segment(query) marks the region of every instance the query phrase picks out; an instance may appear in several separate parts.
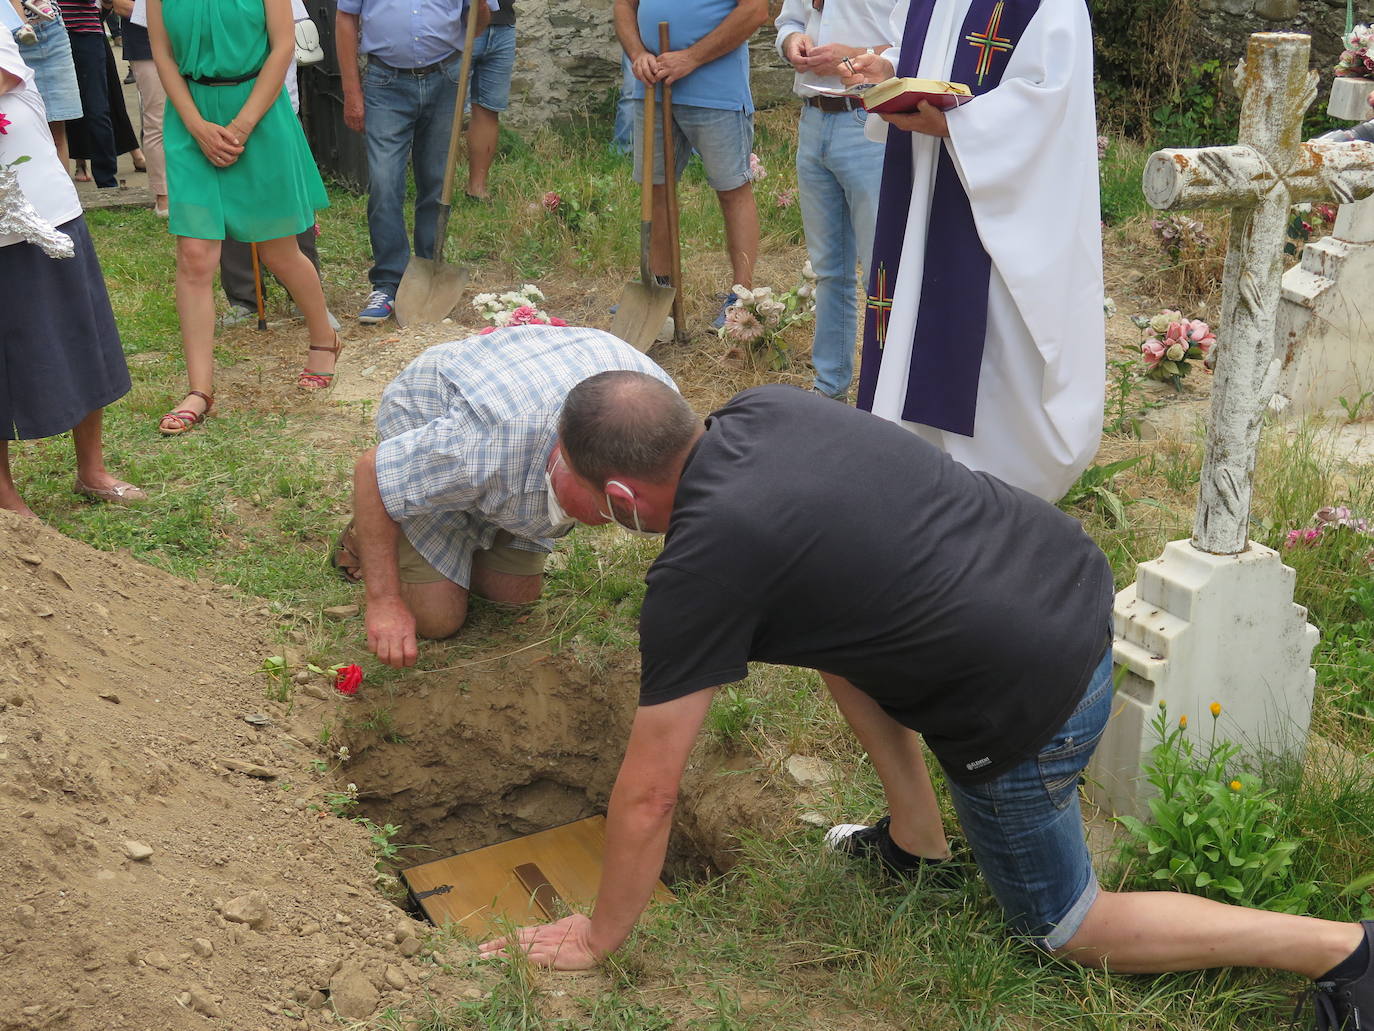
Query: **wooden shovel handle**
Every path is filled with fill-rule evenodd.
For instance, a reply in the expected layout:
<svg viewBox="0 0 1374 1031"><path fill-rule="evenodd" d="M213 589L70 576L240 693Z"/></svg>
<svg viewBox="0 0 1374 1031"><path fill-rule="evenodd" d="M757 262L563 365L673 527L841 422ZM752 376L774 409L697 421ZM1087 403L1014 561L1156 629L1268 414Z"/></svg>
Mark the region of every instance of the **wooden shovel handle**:
<svg viewBox="0 0 1374 1031"><path fill-rule="evenodd" d="M467 7L465 39L460 68L460 77L458 82L454 114L442 188L437 222L434 259L438 261L443 261L444 242L451 209L452 194L462 134L462 120L471 66L471 57L476 35L476 3L484 3L486 0L470 0Z"/></svg>
<svg viewBox="0 0 1374 1031"><path fill-rule="evenodd" d="M655 95L656 87L645 83L644 113L642 139L641 223L651 223L653 215L652 190L652 175L654 167L655 150L654 145L655 113Z"/></svg>
<svg viewBox="0 0 1374 1031"><path fill-rule="evenodd" d="M681 266L680 221L677 192L674 130L672 116L671 86L664 82L661 117L663 124L663 150L665 170L665 187L670 257L670 281L675 290L673 302L674 338L680 342L685 338L685 308ZM663 20L659 25L659 53L671 50L669 22Z"/></svg>

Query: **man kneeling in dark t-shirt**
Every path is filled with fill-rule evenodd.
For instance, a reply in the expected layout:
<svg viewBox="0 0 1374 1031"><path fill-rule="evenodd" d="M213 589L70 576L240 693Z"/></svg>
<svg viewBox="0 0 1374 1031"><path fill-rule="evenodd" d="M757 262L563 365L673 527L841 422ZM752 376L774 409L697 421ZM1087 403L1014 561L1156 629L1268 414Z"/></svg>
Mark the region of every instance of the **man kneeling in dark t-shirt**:
<svg viewBox="0 0 1374 1031"><path fill-rule="evenodd" d="M875 765L892 813L874 828L842 825L826 836L832 847L906 873L948 857L948 848L921 750L919 733L943 766L963 832L1012 929L1053 954L1130 973L1237 965L1291 970L1318 979L1345 1027L1374 1029L1374 965L1368 953L1373 927L1249 910L1175 892L1114 893L1098 887L1084 839L1076 785L1111 712L1112 667L1109 631L1113 584L1107 559L1076 521L1034 496L964 466L890 422L793 388L773 385L745 391L702 423L671 388L638 372L605 372L574 387L560 416L559 440L579 487L605 499L601 514L634 531L667 533L664 549L649 571L641 621L642 696L608 810L604 872L594 911L483 944L488 955L520 947L536 962L565 969L591 967L628 937L661 871L681 775L716 686L744 678L749 660L816 668Z"/></svg>

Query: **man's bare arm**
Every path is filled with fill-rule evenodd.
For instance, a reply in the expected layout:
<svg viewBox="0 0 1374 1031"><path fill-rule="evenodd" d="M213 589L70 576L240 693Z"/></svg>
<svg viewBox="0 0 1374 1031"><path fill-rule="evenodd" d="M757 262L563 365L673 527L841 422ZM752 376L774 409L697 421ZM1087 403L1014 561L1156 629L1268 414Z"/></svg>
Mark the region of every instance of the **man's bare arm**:
<svg viewBox="0 0 1374 1031"><path fill-rule="evenodd" d="M507 948L523 948L532 962L561 969L583 969L594 965L625 942L649 901L663 865L682 772L710 704L714 689L705 689L676 700L638 709L608 808L603 871L594 912L590 918L579 914L556 923L521 929L514 940L498 939L481 945L483 956L504 955Z"/></svg>
<svg viewBox="0 0 1374 1031"><path fill-rule="evenodd" d="M354 487L354 539L362 566L367 598L366 626L369 649L384 663L396 667L407 667L415 664L418 654L414 617L401 595L397 546L401 533L400 526L387 512L378 487L374 448L364 453L355 464Z"/></svg>
<svg viewBox="0 0 1374 1031"><path fill-rule="evenodd" d="M357 132L363 132L365 112L358 67L359 27L359 15L336 11L335 22L335 44L344 101L344 121L349 128Z"/></svg>

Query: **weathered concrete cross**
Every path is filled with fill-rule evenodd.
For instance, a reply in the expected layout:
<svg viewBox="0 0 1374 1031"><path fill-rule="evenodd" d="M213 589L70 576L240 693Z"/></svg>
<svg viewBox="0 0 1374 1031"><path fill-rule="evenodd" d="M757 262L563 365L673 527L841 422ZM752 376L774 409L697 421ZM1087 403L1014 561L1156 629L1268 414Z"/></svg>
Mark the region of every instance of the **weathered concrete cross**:
<svg viewBox="0 0 1374 1031"><path fill-rule="evenodd" d="M1222 313L1211 415L1192 542L1197 549L1216 555L1238 554L1247 548L1252 477L1263 416L1277 380L1279 364L1275 357L1275 320L1281 295L1282 249L1290 208L1294 203L1333 200L1343 203L1374 194L1374 143L1303 143L1301 137L1302 117L1316 95L1317 73L1308 70L1309 36L1291 33L1259 33L1250 35L1246 59L1237 71L1237 86L1242 98L1238 145L1157 151L1149 160L1142 180L1146 200L1161 211L1215 206L1234 209L1224 269Z"/></svg>
<svg viewBox="0 0 1374 1031"><path fill-rule="evenodd" d="M1151 789L1140 771L1157 739L1150 725L1165 702L1171 719L1187 716L1189 732L1207 741L1213 703L1220 704L1219 735L1240 745L1249 758L1275 753L1301 757L1310 722L1315 677L1309 661L1318 636L1303 607L1293 603L1295 573L1274 550L1248 540L1251 482L1263 416L1278 377L1275 338L1285 226L1293 202L1332 199L1344 202L1374 192L1374 144L1304 144L1300 138L1302 115L1315 97L1316 76L1307 70L1309 38L1298 34L1254 34L1238 76L1242 99L1239 145L1156 152L1147 163L1143 185L1148 202L1158 208L1232 207L1232 226L1225 263L1218 360L1197 515L1192 540L1169 542L1160 557L1138 565L1136 582L1119 592L1114 605L1114 659L1122 669L1113 715L1088 772L1093 799L1110 810L1143 816Z"/></svg>

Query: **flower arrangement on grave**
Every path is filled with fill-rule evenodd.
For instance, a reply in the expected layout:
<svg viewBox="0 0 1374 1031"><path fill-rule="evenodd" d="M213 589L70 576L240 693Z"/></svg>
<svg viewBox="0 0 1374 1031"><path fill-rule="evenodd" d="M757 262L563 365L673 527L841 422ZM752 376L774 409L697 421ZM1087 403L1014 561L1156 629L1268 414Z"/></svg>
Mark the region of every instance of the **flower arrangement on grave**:
<svg viewBox="0 0 1374 1031"><path fill-rule="evenodd" d="M1184 317L1180 311L1165 309L1149 319L1137 315L1132 319L1142 331L1141 354L1147 377L1171 383L1177 391L1181 388L1181 379L1188 374L1191 362L1201 361L1205 371L1211 372L1215 361L1214 350L1217 340L1208 323L1198 319Z"/></svg>
<svg viewBox="0 0 1374 1031"><path fill-rule="evenodd" d="M1151 226L1163 248L1173 260L1199 255L1210 248L1214 241L1201 220L1182 215L1169 214L1151 221Z"/></svg>
<svg viewBox="0 0 1374 1031"><path fill-rule="evenodd" d="M1286 229L1287 240L1284 246L1284 253L1293 256L1297 255L1311 238L1318 225L1333 226L1336 219L1337 210L1335 206L1330 204L1300 204L1293 207Z"/></svg>
<svg viewBox="0 0 1374 1031"><path fill-rule="evenodd" d="M1370 54L1374 47L1374 26L1362 24L1353 26L1352 31L1343 39L1344 47L1336 66L1334 74L1343 77L1374 78L1374 54Z"/></svg>
<svg viewBox="0 0 1374 1031"><path fill-rule="evenodd" d="M782 341L782 334L795 323L811 316L814 310L814 272L808 260L803 269L803 282L792 290L775 295L771 287L764 286L748 289L737 283L731 288L737 299L726 311L724 324L719 331L720 337L756 354L768 351L770 367L777 371L787 367L790 358Z"/></svg>
<svg viewBox="0 0 1374 1031"><path fill-rule="evenodd" d="M566 321L550 315L539 307L547 298L534 284L525 284L518 289L502 293L482 293L474 297L471 303L474 310L491 324L483 333L489 333L495 329L516 325L546 325L567 326Z"/></svg>
<svg viewBox="0 0 1374 1031"><path fill-rule="evenodd" d="M1314 513L1310 525L1291 529L1285 533L1284 548L1312 547L1321 543L1327 535L1337 533L1342 530L1348 530L1357 535L1368 536L1374 529L1366 518L1355 516L1348 506L1325 506Z"/></svg>

